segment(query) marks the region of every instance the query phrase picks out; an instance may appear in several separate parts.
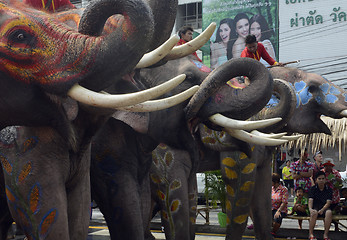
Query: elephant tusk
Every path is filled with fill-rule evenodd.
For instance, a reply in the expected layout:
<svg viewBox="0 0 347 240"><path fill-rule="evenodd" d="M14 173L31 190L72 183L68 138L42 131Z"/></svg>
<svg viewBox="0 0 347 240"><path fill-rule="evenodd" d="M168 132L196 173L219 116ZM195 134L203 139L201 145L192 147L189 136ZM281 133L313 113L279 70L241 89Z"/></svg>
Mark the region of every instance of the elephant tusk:
<svg viewBox="0 0 347 240"><path fill-rule="evenodd" d="M178 104L186 100L192 96L199 88L198 84L176 95L167 98L156 100L147 101L145 102L134 105L129 106L122 108L117 108L118 110L136 112L149 112L161 110L169 108Z"/></svg>
<svg viewBox="0 0 347 240"><path fill-rule="evenodd" d="M299 135L289 136L284 136L280 139L282 139L290 141L294 141L302 137L304 135L300 134Z"/></svg>
<svg viewBox="0 0 347 240"><path fill-rule="evenodd" d="M287 134L285 131L285 133L269 134L263 133L257 130L253 130L252 132L251 130L251 134L258 136L270 138L277 139L283 139L281 138Z"/></svg>
<svg viewBox="0 0 347 240"><path fill-rule="evenodd" d="M177 43L179 41L179 37L177 35L173 35L175 36L170 37L167 41L160 46L154 50L144 55L136 66L135 68L137 69L141 68L145 68L154 64L158 62L166 56L172 49Z"/></svg>
<svg viewBox="0 0 347 240"><path fill-rule="evenodd" d="M340 112L340 116L345 117L347 117L347 110L344 110Z"/></svg>
<svg viewBox="0 0 347 240"><path fill-rule="evenodd" d="M108 108L113 109L127 106L136 104L158 97L171 90L177 86L184 81L186 76L185 74L182 74L164 83L149 89L141 91L134 93L122 94L112 95L94 92L85 88L81 87L80 85L76 84L69 90L68 95L73 99L79 102L89 105L97 107Z"/></svg>
<svg viewBox="0 0 347 240"><path fill-rule="evenodd" d="M182 45L174 47L171 51L164 59L165 60L172 60L184 57L195 52L197 50L201 48L211 37L216 27L216 23L212 22L201 34L192 40Z"/></svg>
<svg viewBox="0 0 347 240"><path fill-rule="evenodd" d="M243 130L250 130L267 127L276 123L282 120L282 118L275 118L262 120L256 121L244 121L236 120L229 118L226 117L220 114L215 114L211 116L210 115L209 120L212 122L220 126L227 128Z"/></svg>
<svg viewBox="0 0 347 240"><path fill-rule="evenodd" d="M275 139L262 137L254 135L242 130L237 130L233 129L225 128L225 132L226 131L232 136L240 140L250 143L258 145L271 146L275 146L283 144L288 142L287 140Z"/></svg>

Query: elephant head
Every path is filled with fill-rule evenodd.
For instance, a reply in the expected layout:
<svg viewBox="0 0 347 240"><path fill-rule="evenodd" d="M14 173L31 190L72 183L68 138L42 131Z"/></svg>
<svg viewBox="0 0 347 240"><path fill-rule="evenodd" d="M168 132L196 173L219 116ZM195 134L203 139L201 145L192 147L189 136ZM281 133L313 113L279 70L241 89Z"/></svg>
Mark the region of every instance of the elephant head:
<svg viewBox="0 0 347 240"><path fill-rule="evenodd" d="M113 83L114 76L123 75L132 70L146 51L153 32L153 16L147 4L139 0L95 1L85 11L80 24L80 32L64 25L53 16L47 13L33 9L19 2L2 0L0 4L1 13L0 24L0 72L1 90L0 111L5 112L0 119L0 128L11 125L40 126L54 126L67 139L72 129L68 125L68 117L63 108L61 97L65 98L69 89L77 83L96 91L103 89ZM116 13L126 16L117 29L108 35L96 36L102 29L107 18Z"/></svg>
<svg viewBox="0 0 347 240"><path fill-rule="evenodd" d="M284 130L288 132L304 133L305 134L319 132L331 134L329 129L320 118L321 114L327 116L334 118L341 118L346 116L345 110L347 109L346 95L345 90L335 85L326 79L319 75L314 73L309 73L299 69L293 68L286 68L276 67L271 69L271 75L275 78L279 78L289 82L294 88L296 92L297 102L296 108L293 114Z"/></svg>

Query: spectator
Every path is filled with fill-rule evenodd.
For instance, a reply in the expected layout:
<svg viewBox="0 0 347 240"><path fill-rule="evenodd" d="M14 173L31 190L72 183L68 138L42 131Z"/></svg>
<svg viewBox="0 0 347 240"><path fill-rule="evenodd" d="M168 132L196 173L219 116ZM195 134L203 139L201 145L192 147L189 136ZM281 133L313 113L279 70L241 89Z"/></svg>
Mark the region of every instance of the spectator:
<svg viewBox="0 0 347 240"><path fill-rule="evenodd" d="M300 187L296 189L296 196L294 199L294 205L292 209L292 213L297 215L300 216L307 216L309 215L308 204L308 200L304 195L304 190ZM298 220L299 228L300 229L302 229L302 220Z"/></svg>
<svg viewBox="0 0 347 240"><path fill-rule="evenodd" d="M323 171L325 173L326 179L326 185L331 188L333 192L332 199L330 207L333 211L336 208L340 201L340 194L339 189L341 188L342 180L340 173L336 170L332 168L336 165L334 165L333 160L332 158L326 158L325 160L324 158L324 163L322 164L324 168Z"/></svg>
<svg viewBox="0 0 347 240"><path fill-rule="evenodd" d="M332 197L332 189L325 185L326 181L325 173L323 171L319 171L316 175L315 184L310 190L309 195L309 202L308 204L310 213L309 228L309 240L317 240L313 233L317 218L322 216L324 219L324 235L323 233L324 240L329 240L328 235L330 227L332 220L332 212L330 208L331 201Z"/></svg>
<svg viewBox="0 0 347 240"><path fill-rule="evenodd" d="M313 171L312 182L314 182L315 176L315 175L318 171L322 171L324 167L323 166L322 164L323 160L322 151L317 151L313 156L314 161L314 165L312 166L314 166Z"/></svg>
<svg viewBox="0 0 347 240"><path fill-rule="evenodd" d="M293 197L294 180L291 172L290 171L290 160L286 160L286 165L282 170L282 177L284 181L284 183L288 190L290 190L291 197Z"/></svg>
<svg viewBox="0 0 347 240"><path fill-rule="evenodd" d="M179 29L178 34L180 38L179 43L178 41L177 45L182 45L192 40L193 38L193 28L188 26L184 26ZM198 61L202 62L202 60L198 57L196 52L193 52L195 53L191 53L197 58Z"/></svg>
<svg viewBox="0 0 347 240"><path fill-rule="evenodd" d="M347 188L342 188L341 191L341 195L344 199L345 200L338 205L337 213L344 215L347 215Z"/></svg>
<svg viewBox="0 0 347 240"><path fill-rule="evenodd" d="M294 179L294 190L295 190L299 187L303 188L305 195L307 195L309 190L312 186L311 179L313 171L313 165L312 163L308 161L308 155L306 147L305 150L302 154L300 148L298 152L299 154L299 160L291 164L291 172Z"/></svg>
<svg viewBox="0 0 347 240"><path fill-rule="evenodd" d="M281 226L282 220L287 215L288 195L288 191L286 187L280 184L280 175L276 173L272 173L272 210L273 222L273 226L271 234L275 235Z"/></svg>

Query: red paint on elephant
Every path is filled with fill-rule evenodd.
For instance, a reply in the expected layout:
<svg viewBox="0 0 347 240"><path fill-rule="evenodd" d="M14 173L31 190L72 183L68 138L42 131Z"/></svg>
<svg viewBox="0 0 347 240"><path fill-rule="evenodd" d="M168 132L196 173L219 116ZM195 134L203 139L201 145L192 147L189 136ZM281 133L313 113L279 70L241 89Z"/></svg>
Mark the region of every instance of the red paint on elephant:
<svg viewBox="0 0 347 240"><path fill-rule="evenodd" d="M76 7L68 0L23 0L23 3L27 4L35 8L40 10L44 9L50 12L54 12L59 11L70 9L75 9Z"/></svg>

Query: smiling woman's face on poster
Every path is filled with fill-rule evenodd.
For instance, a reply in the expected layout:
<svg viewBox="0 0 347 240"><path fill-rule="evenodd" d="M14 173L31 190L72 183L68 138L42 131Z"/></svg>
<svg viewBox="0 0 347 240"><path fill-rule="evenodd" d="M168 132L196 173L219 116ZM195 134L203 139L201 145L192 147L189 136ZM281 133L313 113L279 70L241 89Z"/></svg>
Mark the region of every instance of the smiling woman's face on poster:
<svg viewBox="0 0 347 240"><path fill-rule="evenodd" d="M277 45L277 41L278 37L274 31L278 25L278 0L251 0L241 1L219 0L203 0L203 28L205 28L212 22L216 22L219 26L215 33L211 39L209 59L208 57L204 63L214 68L227 61L228 59L240 57L241 53L245 47L245 39L248 34L254 34L259 42L263 43L263 44L273 58L276 59ZM228 19L228 23L220 21ZM261 17L263 21L259 21L259 16ZM257 19L253 18L257 15Z"/></svg>

